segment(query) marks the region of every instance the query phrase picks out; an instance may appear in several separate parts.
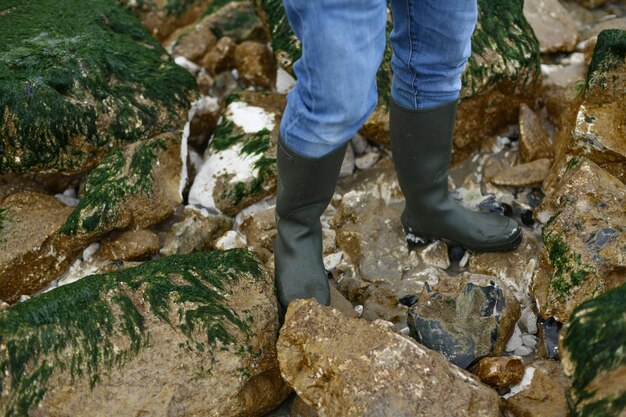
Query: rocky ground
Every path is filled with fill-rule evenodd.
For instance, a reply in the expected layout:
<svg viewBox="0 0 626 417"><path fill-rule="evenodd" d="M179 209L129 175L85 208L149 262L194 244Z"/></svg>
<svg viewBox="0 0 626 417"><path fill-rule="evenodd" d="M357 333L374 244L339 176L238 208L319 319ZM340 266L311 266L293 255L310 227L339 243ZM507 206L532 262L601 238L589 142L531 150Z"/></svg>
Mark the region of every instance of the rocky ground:
<svg viewBox="0 0 626 417"><path fill-rule="evenodd" d="M454 197L467 208L510 216L525 226L521 247L508 253L471 253L442 241L420 246L406 241L398 219L404 203L389 152L387 113L390 67L385 63L378 73L379 107L348 147L335 196L323 216L324 264L331 273L332 307L322 307L309 300L292 303L282 324L272 286L276 139L287 92L295 83L290 66L301 52L278 0L203 0L181 1L88 0L89 7L76 8L72 1L3 0L0 9L0 153L0 414L6 416L130 415L155 416L489 416L626 416L626 323L626 1L585 0L479 0L479 22L463 83L449 185Z"/></svg>

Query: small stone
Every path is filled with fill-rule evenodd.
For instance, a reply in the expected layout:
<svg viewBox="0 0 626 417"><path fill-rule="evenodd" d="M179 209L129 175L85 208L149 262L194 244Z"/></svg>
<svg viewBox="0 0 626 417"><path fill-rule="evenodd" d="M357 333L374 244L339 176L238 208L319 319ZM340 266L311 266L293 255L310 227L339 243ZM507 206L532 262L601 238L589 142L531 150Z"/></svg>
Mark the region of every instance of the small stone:
<svg viewBox="0 0 626 417"><path fill-rule="evenodd" d="M364 309L363 305L358 305L354 307L355 312L357 313L359 317L363 314Z"/></svg>
<svg viewBox="0 0 626 417"><path fill-rule="evenodd" d="M218 41L208 24L204 20L197 24L192 24L175 32L167 43L173 56L181 56L194 63L199 63L207 52Z"/></svg>
<svg viewBox="0 0 626 417"><path fill-rule="evenodd" d="M529 334L526 334L522 335L522 341L523 345L533 350L536 348L537 344L537 338L534 336Z"/></svg>
<svg viewBox="0 0 626 417"><path fill-rule="evenodd" d="M208 96L211 94L211 90L215 83L215 79L205 70L203 69L198 72L196 78L196 82L200 91L203 96Z"/></svg>
<svg viewBox="0 0 626 417"><path fill-rule="evenodd" d="M521 356L526 356L532 353L533 351L532 349L526 346L522 345L522 346L517 347L513 352L514 355Z"/></svg>
<svg viewBox="0 0 626 417"><path fill-rule="evenodd" d="M532 335L536 335L538 330L537 323L537 315L534 310L534 306L528 306L522 310L521 317L518 324L521 331Z"/></svg>
<svg viewBox="0 0 626 417"><path fill-rule="evenodd" d="M479 377L483 383L496 387L507 387L519 384L522 380L525 371L525 367L520 357L509 356L507 357L488 357L481 359L473 373Z"/></svg>
<svg viewBox="0 0 626 417"><path fill-rule="evenodd" d="M222 72L231 70L235 68L235 51L238 45L229 37L226 36L219 39L215 45L209 50L202 60L202 66L206 68L209 75L214 76Z"/></svg>
<svg viewBox="0 0 626 417"><path fill-rule="evenodd" d="M145 229L127 231L106 240L102 242L102 256L107 259L116 261L120 261L145 259L158 252L160 247L159 237L154 232ZM83 253L83 259L88 260L84 255Z"/></svg>
<svg viewBox="0 0 626 417"><path fill-rule="evenodd" d="M234 55L235 65L239 73L240 81L244 87L253 86L258 86L270 90L274 88L276 83L276 64L273 54L264 44L251 41L244 41L236 47Z"/></svg>
<svg viewBox="0 0 626 417"><path fill-rule="evenodd" d="M343 257L343 251L342 253L341 251L336 253L328 255L323 259L324 266L327 271L333 271L341 261Z"/></svg>
<svg viewBox="0 0 626 417"><path fill-rule="evenodd" d="M356 158L355 163L356 167L361 170L366 170L371 168L380 158L380 154L375 152L371 152Z"/></svg>
<svg viewBox="0 0 626 417"><path fill-rule="evenodd" d="M220 250L224 250L236 248L245 248L247 245L245 237L236 232L231 230L226 232L223 236L218 239L215 244L216 249Z"/></svg>
<svg viewBox="0 0 626 417"><path fill-rule="evenodd" d="M368 144L367 140L361 135L357 133L353 138L352 137L351 143L354 149L355 154L357 155L361 155L365 153L369 145Z"/></svg>
<svg viewBox="0 0 626 417"><path fill-rule="evenodd" d="M531 227L535 224L534 220L533 215L534 214L532 210L523 210L520 214L520 218L523 224L527 226Z"/></svg>
<svg viewBox="0 0 626 417"><path fill-rule="evenodd" d="M505 348L506 352L513 352L518 348L523 345L522 338L521 339L522 334L521 331L518 326L515 326L515 327L514 331Z"/></svg>
<svg viewBox="0 0 626 417"><path fill-rule="evenodd" d="M448 247L448 255L451 262L456 263L461 261L465 255L466 250L462 247L457 245L453 245Z"/></svg>
<svg viewBox="0 0 626 417"><path fill-rule="evenodd" d="M295 85L297 81L286 71L283 68L279 67L277 71L276 92L280 94L288 94Z"/></svg>
<svg viewBox="0 0 626 417"><path fill-rule="evenodd" d="M519 187L529 186L541 184L548 174L550 168L552 163L552 159L542 158L527 163L523 163L503 170L492 176L485 178L488 180L497 185Z"/></svg>
<svg viewBox="0 0 626 417"><path fill-rule="evenodd" d="M450 260L448 256L448 248L446 244L442 241L438 240L430 244L420 251L420 256L423 261L426 265L440 268L444 270L450 268Z"/></svg>
<svg viewBox="0 0 626 417"><path fill-rule="evenodd" d="M459 266L460 268L464 268L467 264L469 262L470 256L470 252L468 251L466 251L463 256L459 262Z"/></svg>
<svg viewBox="0 0 626 417"><path fill-rule="evenodd" d="M355 168L355 156L353 148L351 144L348 144L344 158L340 170L339 177L342 178L351 176L354 172Z"/></svg>
<svg viewBox="0 0 626 417"><path fill-rule="evenodd" d="M88 261L99 251L100 251L100 246L102 246L98 243L93 243L83 250L82 256L83 260Z"/></svg>

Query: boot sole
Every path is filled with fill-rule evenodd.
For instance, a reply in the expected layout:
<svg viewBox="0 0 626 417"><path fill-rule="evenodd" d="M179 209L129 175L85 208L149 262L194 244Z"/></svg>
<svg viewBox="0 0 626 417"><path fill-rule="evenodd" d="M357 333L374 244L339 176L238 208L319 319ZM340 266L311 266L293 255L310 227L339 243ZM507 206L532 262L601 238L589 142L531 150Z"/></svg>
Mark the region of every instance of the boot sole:
<svg viewBox="0 0 626 417"><path fill-rule="evenodd" d="M440 240L444 242L448 245L454 245L459 246L471 252L507 252L516 249L522 241L523 237L523 233L521 229L514 239L509 242L491 245L477 246L468 246L456 241L444 238L434 237L409 231L406 227L403 227L407 242L418 245L425 245L433 242L437 240Z"/></svg>

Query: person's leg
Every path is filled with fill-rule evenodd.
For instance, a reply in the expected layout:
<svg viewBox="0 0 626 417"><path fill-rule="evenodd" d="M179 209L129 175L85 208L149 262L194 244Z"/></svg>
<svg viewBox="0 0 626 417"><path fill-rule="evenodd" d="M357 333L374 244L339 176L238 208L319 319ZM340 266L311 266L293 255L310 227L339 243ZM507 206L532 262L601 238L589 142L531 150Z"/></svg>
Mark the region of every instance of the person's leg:
<svg viewBox="0 0 626 417"><path fill-rule="evenodd" d="M390 126L392 153L400 184L406 199L406 207L402 215L403 226L411 239L423 242L442 237L475 251L500 251L514 249L521 241L521 229L515 221L499 215L472 212L461 207L448 194L448 169L450 162L457 103L461 86L461 75L471 51L471 35L475 26L477 14L476 0L392 0L392 13L394 17L394 29L392 33L393 58L392 65L394 72L390 113Z"/></svg>
<svg viewBox="0 0 626 417"><path fill-rule="evenodd" d="M283 0L291 24L303 47L302 57L293 65L298 81L288 97L288 104L281 123L277 157L278 181L276 211L277 233L274 250L277 293L280 303L286 307L290 301L300 298L314 298L323 304L329 304L330 300L327 277L322 258L322 232L320 217L333 196L338 175L348 141L358 130L376 105L377 97L375 83L376 73L382 59L385 41L386 4L384 0Z"/></svg>

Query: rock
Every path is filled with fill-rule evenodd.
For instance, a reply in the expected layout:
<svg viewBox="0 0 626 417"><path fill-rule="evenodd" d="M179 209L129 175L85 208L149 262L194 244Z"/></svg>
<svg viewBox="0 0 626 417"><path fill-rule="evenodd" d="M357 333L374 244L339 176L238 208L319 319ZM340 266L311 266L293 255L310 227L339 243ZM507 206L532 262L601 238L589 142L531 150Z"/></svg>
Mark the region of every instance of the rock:
<svg viewBox="0 0 626 417"><path fill-rule="evenodd" d="M478 149L482 138L511 123L517 118L520 103L533 101L540 83L540 54L539 45L531 28L524 17L521 2L507 1L480 0L478 25L473 37L473 52L463 77L463 87L455 133L453 162L460 162ZM289 27L282 3L277 0L255 0L267 33L272 38L272 46L278 63L288 70L301 54L301 45ZM389 147L388 107L390 96L391 71L388 64L392 51L389 45L385 51L385 58L377 76L377 83L379 91L379 105L360 132L365 138Z"/></svg>
<svg viewBox="0 0 626 417"><path fill-rule="evenodd" d="M227 108L210 141L204 156L204 164L194 180L189 193L189 203L207 208L211 211L219 211L230 216L234 216L243 209L274 193L276 185L276 173L275 169L276 147L280 118L285 105L285 97L277 94L248 92L229 96Z"/></svg>
<svg viewBox="0 0 626 417"><path fill-rule="evenodd" d="M376 152L370 152L356 158L355 162L357 169L363 170L370 169L380 158L380 154Z"/></svg>
<svg viewBox="0 0 626 417"><path fill-rule="evenodd" d="M506 357L485 357L479 361L477 367L473 373L479 377L481 381L491 386L498 387L507 387L519 384L522 380L525 371L525 367L521 358L512 356Z"/></svg>
<svg viewBox="0 0 626 417"><path fill-rule="evenodd" d="M547 360L540 360L528 365L521 383L511 388L511 392L505 395L506 409L516 417L565 417L570 415L566 395L567 381L558 362Z"/></svg>
<svg viewBox="0 0 626 417"><path fill-rule="evenodd" d="M247 0L222 0L218 1L214 0L215 4L214 12L208 15L213 33L219 38L226 36L239 43L249 40L253 40L266 43L267 39L262 24L251 1Z"/></svg>
<svg viewBox="0 0 626 417"><path fill-rule="evenodd" d="M528 289L530 285L534 274L538 267L539 261L539 254L541 243L534 233L524 229L522 242L515 250L502 253L476 253L472 255L469 261L469 271L473 273L494 276L499 278L508 289L512 291L516 298L521 302L526 302L528 297Z"/></svg>
<svg viewBox="0 0 626 417"><path fill-rule="evenodd" d="M170 38L165 44L167 48L173 56L182 56L188 60L196 64L200 64L205 54L217 43L217 38L211 30L211 26L210 15L197 22L192 23L186 27L180 29L173 33Z"/></svg>
<svg viewBox="0 0 626 417"><path fill-rule="evenodd" d="M498 172L492 176L485 178L496 185L519 187L531 186L541 184L547 176L552 164L552 159L542 158L510 167Z"/></svg>
<svg viewBox="0 0 626 417"><path fill-rule="evenodd" d="M407 416L499 416L499 400L495 392L475 380L472 375L456 368L439 355L400 335L385 327L370 324L360 319L346 317L336 310L322 306L310 300L298 300L290 304L278 342L278 355L281 372L286 380L306 403L313 406L320 415L358 416L363 417L389 415L400 417ZM446 401L440 401L445 392Z"/></svg>
<svg viewBox="0 0 626 417"><path fill-rule="evenodd" d="M448 269L450 266L450 260L448 254L448 246L444 242L439 240L427 245L424 249L420 251L420 256L422 260L426 265L435 267L443 269Z"/></svg>
<svg viewBox="0 0 626 417"><path fill-rule="evenodd" d="M626 46L626 31L614 30L605 30L599 36L589 68L583 102L578 109L572 134L556 153L556 161L543 187L548 193L552 192L570 165L583 156L588 158L608 171L626 184L626 143L623 139L626 128L626 116L623 110L626 106L626 58L622 52Z"/></svg>
<svg viewBox="0 0 626 417"><path fill-rule="evenodd" d="M348 144L346 148L346 152L340 169L339 178L350 177L354 173L355 167L355 155L352 144Z"/></svg>
<svg viewBox="0 0 626 417"><path fill-rule="evenodd" d="M164 242L159 254L163 256L168 256L176 254L185 254L196 252L206 251L214 248L214 241L228 230L232 228L232 220L222 215L215 215L205 214L198 210L192 207L185 207L182 219L172 225L171 231L164 236Z"/></svg>
<svg viewBox="0 0 626 417"><path fill-rule="evenodd" d="M87 408L92 415L163 415L167 414L221 416L262 415L278 405L290 392L279 375L275 345L279 328L277 307L271 275L245 250L178 255L146 263L136 268L88 277L14 306L0 314L3 336L0 342L0 381L4 389L0 394L0 412L4 415L81 415Z"/></svg>
<svg viewBox="0 0 626 417"><path fill-rule="evenodd" d="M575 48L578 37L577 26L575 22L558 0L526 0L524 3L524 14L538 39L540 46L541 53L566 52L572 52Z"/></svg>
<svg viewBox="0 0 626 417"><path fill-rule="evenodd" d="M132 230L123 232L117 236L108 239L102 242L101 250L102 254L106 259L113 260L127 260L144 259L159 252L160 245L158 236L152 231L144 229Z"/></svg>
<svg viewBox="0 0 626 417"><path fill-rule="evenodd" d="M67 175L87 172L95 166L111 148L147 139L168 130L182 130L192 100L197 95L194 78L168 58L164 49L141 26L135 17L111 0L93 0L88 7L77 8L75 2L66 0L55 2L54 7L42 0L32 2L16 4L2 15L0 55L2 59L0 74L0 150L0 172L33 172L45 174L62 173Z"/></svg>
<svg viewBox="0 0 626 417"><path fill-rule="evenodd" d="M529 305L522 310L521 316L518 325L522 331L531 335L536 335L538 331L537 322L538 318L535 309L535 305Z"/></svg>
<svg viewBox="0 0 626 417"><path fill-rule="evenodd" d="M395 206L404 202L404 197L398 183L397 177L393 163L389 156L383 155L379 161L370 169L366 171L356 171L352 177L343 178L338 181L338 189L343 193L351 191L360 191L368 193L377 198L382 198L387 206Z"/></svg>
<svg viewBox="0 0 626 417"><path fill-rule="evenodd" d="M519 124L519 151L522 162L530 162L537 159L544 158L553 158L554 154L550 140L550 135L544 126L541 117L524 104L520 104Z"/></svg>
<svg viewBox="0 0 626 417"><path fill-rule="evenodd" d="M520 316L519 305L511 293L496 282L496 278L474 275L465 275L462 280L456 277L441 281L431 289L427 288L419 295L419 301L409 309L408 322L412 337L425 346L441 353L454 364L463 368L468 367L474 360L491 353L498 355L502 354Z"/></svg>
<svg viewBox="0 0 626 417"><path fill-rule="evenodd" d="M533 349L525 345L524 345L517 347L513 352L513 354L517 356L524 357L530 355L533 351Z"/></svg>
<svg viewBox="0 0 626 417"><path fill-rule="evenodd" d="M529 348L529 349L533 350L536 348L537 344L537 338L534 336L526 334L528 335L522 335L522 341L524 346Z"/></svg>
<svg viewBox="0 0 626 417"><path fill-rule="evenodd" d="M610 2L612 0L576 0L577 2L587 8L595 8Z"/></svg>
<svg viewBox="0 0 626 417"><path fill-rule="evenodd" d="M240 228L241 233L246 236L248 248L256 254L266 263L273 255L274 242L276 234L275 211L275 206L272 206L259 211L245 218L242 222Z"/></svg>
<svg viewBox="0 0 626 417"><path fill-rule="evenodd" d="M290 408L290 417L319 417L319 416L313 407L309 406L302 398L296 397L293 402Z"/></svg>
<svg viewBox="0 0 626 417"><path fill-rule="evenodd" d="M570 380L571 395L577 416L595 415L620 416L626 414L626 406L623 400L626 395L626 353L624 349L626 342L626 335L623 331L626 319L624 315L624 301L626 297L626 285L622 285L581 305L573 312L568 324L564 327L559 344L562 352L561 359L566 373Z"/></svg>
<svg viewBox="0 0 626 417"><path fill-rule="evenodd" d="M43 185L34 180L22 175L11 175L11 178L7 178L5 183L0 175L0 205L4 199L19 192L30 191L46 194L46 191Z"/></svg>
<svg viewBox="0 0 626 417"><path fill-rule="evenodd" d="M268 90L272 90L276 84L276 73L277 75L276 64L272 52L262 43L250 41L246 41L236 46L234 54L235 66L239 73L240 81L244 87L255 86L263 87Z"/></svg>
<svg viewBox="0 0 626 417"><path fill-rule="evenodd" d="M235 50L237 46L235 42L230 38L225 36L219 39L217 42L202 59L202 66L207 68L209 74L214 76L224 71L227 71L235 68Z"/></svg>
<svg viewBox="0 0 626 417"><path fill-rule="evenodd" d="M223 250L237 248L244 248L248 245L244 237L236 231L231 230L228 231L215 242L215 247L220 250Z"/></svg>
<svg viewBox="0 0 626 417"><path fill-rule="evenodd" d="M22 294L32 294L46 284L45 279L40 275L43 271L52 270L57 273L63 268L67 268L71 261L70 257L76 255L81 249L54 238L73 210L66 206L54 197L35 191L21 191L6 197L0 204L0 299L11 303L16 301ZM51 251L57 256L46 255Z"/></svg>
<svg viewBox="0 0 626 417"><path fill-rule="evenodd" d="M560 356L558 344L559 336L559 332L562 326L560 322L556 321L554 317L550 317L546 319L540 317L538 320L538 337L537 356L541 358L553 359L558 360Z"/></svg>
<svg viewBox="0 0 626 417"><path fill-rule="evenodd" d="M597 165L583 157L567 171L556 190L544 200L536 216L545 223L543 230L544 247L540 257L540 267L533 280L532 291L538 302L541 316L545 317L554 316L559 322L565 322L575 307L585 301L626 282L624 271L626 259L624 255L626 215L624 209L626 202L626 186Z"/></svg>
<svg viewBox="0 0 626 417"><path fill-rule="evenodd" d="M212 97L204 96L195 102L190 113L191 118L189 126L189 132L188 143L192 146L198 149L204 149L210 137L213 133L217 125L222 109L217 99Z"/></svg>
<svg viewBox="0 0 626 417"><path fill-rule="evenodd" d="M513 352L523 345L522 338L522 334L520 328L517 326L515 326L514 331L512 335L509 339L506 346L505 347L506 352L512 353Z"/></svg>

